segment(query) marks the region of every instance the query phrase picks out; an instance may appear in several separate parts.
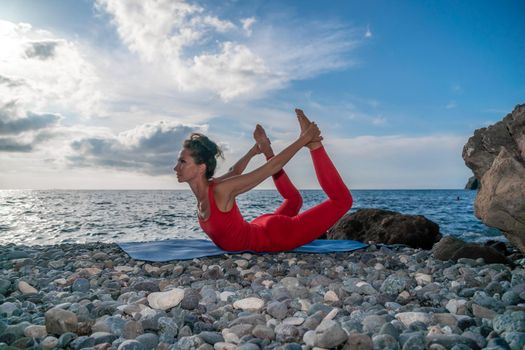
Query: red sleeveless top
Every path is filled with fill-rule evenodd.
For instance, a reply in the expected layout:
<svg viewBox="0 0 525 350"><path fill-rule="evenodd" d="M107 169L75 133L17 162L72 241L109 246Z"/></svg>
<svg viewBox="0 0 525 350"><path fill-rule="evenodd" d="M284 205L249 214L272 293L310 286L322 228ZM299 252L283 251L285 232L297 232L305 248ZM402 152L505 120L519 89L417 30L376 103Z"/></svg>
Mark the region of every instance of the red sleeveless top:
<svg viewBox="0 0 525 350"><path fill-rule="evenodd" d="M229 212L220 211L216 204L213 192L214 182L209 181L208 195L210 210L210 214L207 220L203 220L200 216L198 217L200 226L213 242L222 249L228 251L236 251L252 249L252 239L260 234L264 234L264 228L260 226L246 222L242 216L235 201L233 207Z"/></svg>

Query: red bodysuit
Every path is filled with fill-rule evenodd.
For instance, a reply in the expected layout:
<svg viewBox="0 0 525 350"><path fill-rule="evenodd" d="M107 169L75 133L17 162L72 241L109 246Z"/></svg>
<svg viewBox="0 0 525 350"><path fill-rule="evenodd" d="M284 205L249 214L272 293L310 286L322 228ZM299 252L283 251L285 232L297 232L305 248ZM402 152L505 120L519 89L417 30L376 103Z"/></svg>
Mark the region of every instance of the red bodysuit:
<svg viewBox="0 0 525 350"><path fill-rule="evenodd" d="M328 197L325 201L299 214L302 203L302 198L299 192L291 182L283 170L272 176L278 191L285 200L282 204L273 214L265 214L256 218L250 222L244 220L236 203L230 211L224 213L218 209L213 193L214 182L209 183L208 195L210 206L210 217L206 220L199 219L200 226L213 242L222 249L228 251L234 251L249 250L259 252L271 252L291 250L310 242L320 236L338 221L350 208L352 204L352 196L323 147L310 151L319 184Z"/></svg>

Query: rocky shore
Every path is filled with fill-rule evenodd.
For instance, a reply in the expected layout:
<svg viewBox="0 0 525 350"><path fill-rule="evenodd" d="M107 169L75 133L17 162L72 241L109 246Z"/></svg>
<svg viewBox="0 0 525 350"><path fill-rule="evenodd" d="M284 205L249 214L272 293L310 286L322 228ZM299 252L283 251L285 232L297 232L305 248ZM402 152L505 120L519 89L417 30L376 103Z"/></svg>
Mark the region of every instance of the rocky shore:
<svg viewBox="0 0 525 350"><path fill-rule="evenodd" d="M115 349L124 350L147 349L342 349L502 349L523 350L525 345L525 259L519 254L511 255L511 264L486 264L480 259L460 259L456 262L435 260L430 251L401 246L371 246L361 251L323 255L286 253L261 255L247 254L162 263L150 263L132 260L114 244L95 243L48 246L21 246L9 245L0 247L0 349Z"/></svg>

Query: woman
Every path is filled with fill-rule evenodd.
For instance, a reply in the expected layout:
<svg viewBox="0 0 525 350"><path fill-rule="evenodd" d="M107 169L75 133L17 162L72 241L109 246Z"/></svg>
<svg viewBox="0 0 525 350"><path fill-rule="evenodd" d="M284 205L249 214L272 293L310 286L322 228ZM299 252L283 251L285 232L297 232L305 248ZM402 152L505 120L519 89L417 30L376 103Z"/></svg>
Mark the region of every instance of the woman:
<svg viewBox="0 0 525 350"><path fill-rule="evenodd" d="M305 116L302 110L295 109L302 133L297 140L275 156L262 126L257 125L253 135L257 143L224 176L212 178L216 165L216 158L222 155L217 145L202 134L193 133L184 143L175 170L179 182L187 182L196 197L198 204L198 218L201 227L216 245L227 251L250 250L260 252L270 252L291 250L316 239L337 222L352 206L352 197L326 152L323 146L319 128ZM302 203L301 195L289 179L283 169L284 165L304 146L309 148L318 180L328 199L318 205L299 214ZM247 223L242 217L235 200L239 194L249 191L271 175L277 189L284 199L283 203L274 213L263 215ZM246 174L241 174L252 157L262 152L268 161L260 167Z"/></svg>

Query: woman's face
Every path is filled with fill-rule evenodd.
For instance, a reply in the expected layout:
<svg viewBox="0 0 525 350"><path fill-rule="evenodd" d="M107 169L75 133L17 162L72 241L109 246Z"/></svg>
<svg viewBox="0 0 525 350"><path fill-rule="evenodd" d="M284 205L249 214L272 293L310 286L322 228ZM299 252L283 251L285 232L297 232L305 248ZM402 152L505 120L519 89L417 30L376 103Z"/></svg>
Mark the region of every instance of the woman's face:
<svg viewBox="0 0 525 350"><path fill-rule="evenodd" d="M177 179L179 183L187 182L195 178L202 176L205 172L205 164L196 164L191 154L190 150L183 148L180 153L177 162L176 166L173 168L176 173Z"/></svg>

